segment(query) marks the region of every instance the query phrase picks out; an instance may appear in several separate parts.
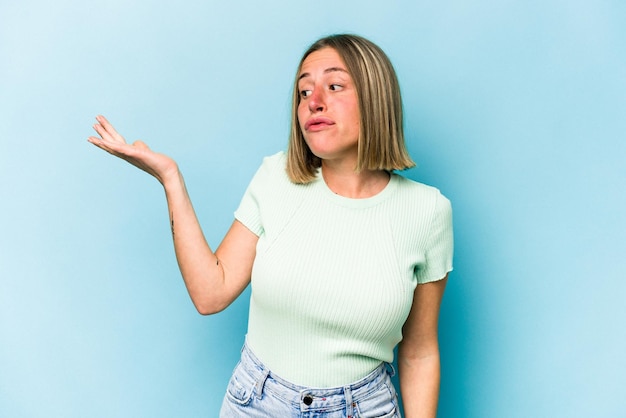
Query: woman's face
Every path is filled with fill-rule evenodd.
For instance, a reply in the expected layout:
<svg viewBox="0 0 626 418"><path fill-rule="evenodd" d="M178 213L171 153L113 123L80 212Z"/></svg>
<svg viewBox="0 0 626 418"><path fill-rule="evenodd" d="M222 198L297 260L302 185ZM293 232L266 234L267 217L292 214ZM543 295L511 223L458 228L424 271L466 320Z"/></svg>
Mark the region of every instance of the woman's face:
<svg viewBox="0 0 626 418"><path fill-rule="evenodd" d="M357 94L352 78L339 54L333 48L327 47L310 54L303 62L298 81L298 89L300 96L300 102L297 109L299 124L306 142L313 154L320 158L327 160L356 159L359 134L360 118Z"/></svg>

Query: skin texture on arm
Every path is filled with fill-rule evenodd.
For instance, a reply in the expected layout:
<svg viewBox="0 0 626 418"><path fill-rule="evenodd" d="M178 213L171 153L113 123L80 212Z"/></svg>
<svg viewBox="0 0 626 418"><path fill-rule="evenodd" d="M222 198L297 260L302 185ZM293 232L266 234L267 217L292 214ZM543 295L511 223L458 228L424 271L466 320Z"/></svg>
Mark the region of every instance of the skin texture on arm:
<svg viewBox="0 0 626 418"><path fill-rule="evenodd" d="M172 184L164 185L170 216L175 253L180 270L189 294L198 312L205 315L219 312L229 306L241 293L249 283L252 267L256 252L256 243L259 238L238 221L234 221L219 247L213 252L206 241L181 176L178 182L174 180Z"/></svg>
<svg viewBox="0 0 626 418"><path fill-rule="evenodd" d="M403 339L399 346L398 355L398 360L400 387L405 413L405 418L436 418L440 380L440 362L438 342L438 321L441 302L447 281L447 274L442 280L418 285L415 290L413 304L408 318L403 328Z"/></svg>
<svg viewBox="0 0 626 418"><path fill-rule="evenodd" d="M234 222L218 249L213 252L206 241L185 186L183 178L176 163L169 157L150 150L146 144L140 141L129 144L123 138L104 117L98 116L94 128L100 137L89 137L88 141L98 147L132 164L156 178L164 187L169 211L172 234L177 261L190 296L197 310L202 314L211 314L223 310L243 291L249 282L258 237L237 221Z"/></svg>

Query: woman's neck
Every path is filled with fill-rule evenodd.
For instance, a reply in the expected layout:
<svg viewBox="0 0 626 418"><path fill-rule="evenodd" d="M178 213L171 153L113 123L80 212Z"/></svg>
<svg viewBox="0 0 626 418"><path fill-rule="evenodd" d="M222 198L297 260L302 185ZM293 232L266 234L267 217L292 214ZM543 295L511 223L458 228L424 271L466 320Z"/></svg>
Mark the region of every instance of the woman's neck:
<svg viewBox="0 0 626 418"><path fill-rule="evenodd" d="M383 170L364 170L355 173L354 166L348 166L345 164L332 164L334 163L323 159L322 164L322 175L325 182L329 189L340 196L357 199L368 198L376 195L382 191L388 184L390 177L389 173Z"/></svg>

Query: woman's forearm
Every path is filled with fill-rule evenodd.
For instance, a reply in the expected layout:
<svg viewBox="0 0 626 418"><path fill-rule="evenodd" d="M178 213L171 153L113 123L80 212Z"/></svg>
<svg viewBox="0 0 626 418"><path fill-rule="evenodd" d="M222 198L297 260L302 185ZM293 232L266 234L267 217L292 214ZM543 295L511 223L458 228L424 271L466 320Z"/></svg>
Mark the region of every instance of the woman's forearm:
<svg viewBox="0 0 626 418"><path fill-rule="evenodd" d="M208 244L203 233L185 186L184 180L179 170L162 180L166 195L172 237L177 261L187 289L194 304L200 313L207 314L221 310L220 297L224 284L223 270L219 265L217 257Z"/></svg>
<svg viewBox="0 0 626 418"><path fill-rule="evenodd" d="M440 382L440 363L439 354L438 353L420 358L408 358L401 355L398 360L400 386L404 409L405 414L405 418L435 418L437 414L437 410Z"/></svg>
<svg viewBox="0 0 626 418"><path fill-rule="evenodd" d="M212 251L205 238L185 186L181 173L177 170L162 181L165 190L170 218L170 224L177 261L189 294L198 312L205 315L218 312L226 308L248 285L255 256L258 237L236 220L234 222L216 251Z"/></svg>

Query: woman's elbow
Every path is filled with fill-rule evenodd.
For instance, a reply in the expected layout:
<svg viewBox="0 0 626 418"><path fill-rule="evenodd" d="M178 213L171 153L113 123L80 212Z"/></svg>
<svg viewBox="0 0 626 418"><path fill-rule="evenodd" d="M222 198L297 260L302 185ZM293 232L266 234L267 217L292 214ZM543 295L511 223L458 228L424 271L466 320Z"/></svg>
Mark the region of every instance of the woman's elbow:
<svg viewBox="0 0 626 418"><path fill-rule="evenodd" d="M197 311L200 315L205 316L212 315L220 312L226 308L221 308L216 306L204 304L194 304L195 307Z"/></svg>
<svg viewBox="0 0 626 418"><path fill-rule="evenodd" d="M234 289L224 286L212 289L208 291L205 289L195 289L189 292L192 301L197 311L202 315L210 315L218 313L226 309L239 295L243 290Z"/></svg>
<svg viewBox="0 0 626 418"><path fill-rule="evenodd" d="M229 305L229 303L221 301L213 300L207 300L201 301L193 300L194 305L197 311L201 315L206 316L215 314L220 312L226 309Z"/></svg>

